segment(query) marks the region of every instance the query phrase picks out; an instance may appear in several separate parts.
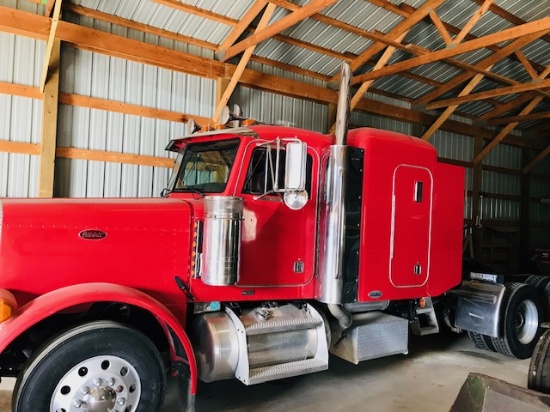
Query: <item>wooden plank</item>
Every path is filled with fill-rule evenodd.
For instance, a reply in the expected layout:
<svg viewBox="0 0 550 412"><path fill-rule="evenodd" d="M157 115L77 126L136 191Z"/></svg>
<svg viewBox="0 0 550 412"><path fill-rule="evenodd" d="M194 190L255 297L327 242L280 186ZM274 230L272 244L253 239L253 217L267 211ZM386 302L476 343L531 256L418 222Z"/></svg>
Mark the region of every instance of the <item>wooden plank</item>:
<svg viewBox="0 0 550 412"><path fill-rule="evenodd" d="M537 164L550 154L550 145L549 145L541 152L530 162L521 170L525 174L529 173Z"/></svg>
<svg viewBox="0 0 550 412"><path fill-rule="evenodd" d="M0 93L25 97L36 99L42 99L44 96L40 91L38 87L9 83L4 82L0 82Z"/></svg>
<svg viewBox="0 0 550 412"><path fill-rule="evenodd" d="M542 33L535 33L516 40L486 58L483 59L475 65L476 68L481 69L486 69L528 44L534 41L542 36ZM419 108L463 83L474 76L474 71L467 71L451 79L442 86L428 93L416 101L415 103Z"/></svg>
<svg viewBox="0 0 550 412"><path fill-rule="evenodd" d="M69 105L89 108L144 117L165 120L174 122L185 123L191 118L202 124L208 123L209 119L205 117L185 114L164 110L147 107L92 97L66 93L60 93L59 98L59 103Z"/></svg>
<svg viewBox="0 0 550 412"><path fill-rule="evenodd" d="M440 100L427 104L425 109L430 110L453 105L458 105L463 103L481 100L491 97L494 97L506 95L547 88L550 88L550 79L547 80L531 82L523 84L495 89L471 94L466 96Z"/></svg>
<svg viewBox="0 0 550 412"><path fill-rule="evenodd" d="M444 25L435 11L436 10L430 9L429 11L429 15L434 25L440 34L442 38L447 45L451 44L453 40L452 39L448 31Z"/></svg>
<svg viewBox="0 0 550 412"><path fill-rule="evenodd" d="M256 45L253 45L246 49L241 59L234 72L232 77L224 91L220 99L217 103L213 120L217 123L223 109L226 106L242 75L250 58L255 50ZM259 23L257 29L260 31L264 30L267 26L276 8L275 4L270 3L265 10Z"/></svg>
<svg viewBox="0 0 550 412"><path fill-rule="evenodd" d="M526 57L521 50L516 50L515 54L518 59L522 64L526 70L529 75L534 79L538 76L538 74L535 70L532 65Z"/></svg>
<svg viewBox="0 0 550 412"><path fill-rule="evenodd" d="M235 19L210 11L175 0L152 0L155 2L164 6L168 7L204 18L218 22L227 25L232 26L236 26L239 21Z"/></svg>
<svg viewBox="0 0 550 412"><path fill-rule="evenodd" d="M63 4L63 10L82 16L88 17L131 29L177 41L211 50L215 50L218 46L216 44L201 40L162 29L116 16L80 6L69 2Z"/></svg>
<svg viewBox="0 0 550 412"><path fill-rule="evenodd" d="M422 136L421 139L426 141L430 139L431 137L441 126L452 114L458 107L457 104L453 106L449 106L428 129ZM479 83L484 77L483 75L479 74L472 79L464 89L460 92L459 96L464 96L470 94L471 92ZM489 70L492 66L488 68Z"/></svg>
<svg viewBox="0 0 550 412"><path fill-rule="evenodd" d="M40 154L38 173L38 197L49 198L53 198L54 184L55 156L57 134L58 112L60 57L61 41L54 39L48 66L48 75L44 89L44 97L42 111L42 120ZM59 13L58 8L62 0L57 0L55 13Z"/></svg>
<svg viewBox="0 0 550 412"><path fill-rule="evenodd" d="M490 111L484 114L477 119L483 122L489 119L493 118L510 111L531 100L535 97L535 93L531 92L527 93L521 95L510 101L501 105Z"/></svg>
<svg viewBox="0 0 550 412"><path fill-rule="evenodd" d="M424 4L407 18L399 23L391 30L384 37L390 40L394 40L426 17L431 9L435 9L442 4L444 0L427 0ZM376 43L360 54L350 65L352 72L356 70L382 50L386 46L380 43ZM336 75L330 80L334 81L338 79L340 75ZM372 80L370 79L365 79L360 82L354 82L357 83L361 83L367 80Z"/></svg>
<svg viewBox="0 0 550 412"><path fill-rule="evenodd" d="M482 159L502 141L506 135L507 135L516 127L518 122L508 124L501 132L500 131L497 135L489 144L485 146L481 152L474 158L473 163L476 164L480 163ZM520 115L526 114L530 112L542 101L543 97L539 96L531 101L520 113Z"/></svg>
<svg viewBox="0 0 550 412"><path fill-rule="evenodd" d="M216 50L216 52L224 51L232 45L247 28L260 13L264 9L267 4L267 0L256 0L247 11L244 16L240 19L239 23L235 26L231 32L224 40Z"/></svg>
<svg viewBox="0 0 550 412"><path fill-rule="evenodd" d="M497 33L493 33L485 36L456 45L454 48L435 51L427 55L415 57L402 62L399 62L376 71L353 77L353 84L355 84L412 69L412 68L442 60L446 58L455 56L509 40L515 39L529 34L543 31L547 33L550 29L550 17L546 17L535 21L527 23L523 25L503 30Z"/></svg>
<svg viewBox="0 0 550 412"><path fill-rule="evenodd" d="M47 43L41 78L40 84L39 88L41 93L44 93L44 90L47 79L51 57L52 57L52 51L60 16L62 0L57 0L55 4L55 8Z"/></svg>
<svg viewBox="0 0 550 412"><path fill-rule="evenodd" d="M481 6L474 14L459 33L455 37L452 42L452 44L459 44L471 30L474 26L485 13L490 5L493 3L493 0L485 0Z"/></svg>
<svg viewBox="0 0 550 412"><path fill-rule="evenodd" d="M54 3L57 1L55 0L47 0L46 4L45 5L45 9L44 14L46 17L50 17L54 8ZM44 0L40 3L44 5L44 1L46 0Z"/></svg>
<svg viewBox="0 0 550 412"><path fill-rule="evenodd" d="M12 141L0 140L0 152L20 154L35 155L40 155L40 144L19 142Z"/></svg>
<svg viewBox="0 0 550 412"><path fill-rule="evenodd" d="M534 113L522 115L506 117L502 118L492 119L486 122L487 125L499 125L506 124L514 122L521 122L535 120L550 119L550 112L538 112Z"/></svg>
<svg viewBox="0 0 550 412"><path fill-rule="evenodd" d="M306 5L273 23L264 29L256 32L252 35L238 43L232 46L220 54L220 59L224 61L242 52L248 48L261 42L273 36L305 19L323 9L330 6L336 2L336 0L313 0Z"/></svg>
<svg viewBox="0 0 550 412"><path fill-rule="evenodd" d="M56 156L62 158L72 159L91 160L96 161L117 163L138 165L145 166L162 167L171 168L174 163L173 159L159 157L134 154L130 154L111 152L97 150L70 148L72 147L58 147L56 151Z"/></svg>

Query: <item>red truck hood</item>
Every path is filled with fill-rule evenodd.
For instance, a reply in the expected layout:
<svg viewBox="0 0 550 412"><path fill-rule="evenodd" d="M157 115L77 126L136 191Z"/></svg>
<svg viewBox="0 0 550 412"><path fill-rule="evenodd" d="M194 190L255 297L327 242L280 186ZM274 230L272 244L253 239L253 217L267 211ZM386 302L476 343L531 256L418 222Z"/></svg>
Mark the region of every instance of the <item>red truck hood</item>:
<svg viewBox="0 0 550 412"><path fill-rule="evenodd" d="M68 285L91 282L107 282L128 285L145 291L165 301L167 294L181 297L173 278L178 276L185 280L189 272L189 245L193 210L190 202L174 199L0 199L0 288L10 289L22 303L40 294Z"/></svg>

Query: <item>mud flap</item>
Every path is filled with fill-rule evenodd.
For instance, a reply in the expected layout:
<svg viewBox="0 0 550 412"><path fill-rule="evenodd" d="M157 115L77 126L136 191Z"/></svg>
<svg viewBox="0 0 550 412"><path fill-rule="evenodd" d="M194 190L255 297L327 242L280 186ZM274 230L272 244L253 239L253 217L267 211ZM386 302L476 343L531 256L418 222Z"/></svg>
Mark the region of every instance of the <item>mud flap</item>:
<svg viewBox="0 0 550 412"><path fill-rule="evenodd" d="M550 395L545 394L510 384L501 380L477 373L470 373L451 408L450 412L461 412L465 411L474 412L513 412L522 411L524 412L547 411L550 406Z"/></svg>

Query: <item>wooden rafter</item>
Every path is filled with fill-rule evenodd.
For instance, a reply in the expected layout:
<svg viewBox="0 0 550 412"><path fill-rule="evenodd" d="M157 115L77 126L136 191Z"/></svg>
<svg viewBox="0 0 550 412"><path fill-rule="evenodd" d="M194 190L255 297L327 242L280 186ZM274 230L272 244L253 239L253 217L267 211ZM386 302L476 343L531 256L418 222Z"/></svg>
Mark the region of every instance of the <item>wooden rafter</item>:
<svg viewBox="0 0 550 412"><path fill-rule="evenodd" d="M455 37L451 43L455 45L460 43L466 36L471 30L474 26L485 13L489 7L493 2L493 0L485 0L478 10L474 14L459 33Z"/></svg>
<svg viewBox="0 0 550 412"><path fill-rule="evenodd" d="M50 17L54 8L54 4L56 0L47 0L46 4L45 5L45 10L44 12L46 17ZM43 5L43 2L42 3Z"/></svg>
<svg viewBox="0 0 550 412"><path fill-rule="evenodd" d="M237 66L229 83L226 87L222 96L218 102L215 111L214 122L217 123L222 110L227 104L231 95L235 89L245 69L247 64L257 45L253 45L246 49L238 65ZM276 6L275 4L270 3L265 10L259 23L257 29L260 31L267 27L270 20L275 10Z"/></svg>
<svg viewBox="0 0 550 412"><path fill-rule="evenodd" d="M549 119L550 117L550 112L538 112L534 113L522 115L506 117L494 119L487 121L487 125L499 125L511 123L516 122L520 122L536 120Z"/></svg>
<svg viewBox="0 0 550 412"><path fill-rule="evenodd" d="M529 173L537 164L550 154L550 145L549 145L541 152L530 162L521 170L525 174Z"/></svg>
<svg viewBox="0 0 550 412"><path fill-rule="evenodd" d="M436 8L443 3L444 0L427 0L426 3L419 8L406 19L402 21L383 37L389 40L395 40L427 16L430 10ZM351 70L355 71L364 64L385 48L385 45L381 43L375 43L363 52L350 63ZM334 81L338 79L340 75L337 74L330 80ZM360 81L356 81L356 83L363 83L364 81L371 80L365 78Z"/></svg>
<svg viewBox="0 0 550 412"><path fill-rule="evenodd" d="M465 96L441 100L430 103L426 106L427 110L431 110L443 107L462 104L464 103L482 100L491 97L495 97L541 89L550 88L550 79L547 80L539 81L538 80L522 84L485 91L472 94Z"/></svg>
<svg viewBox="0 0 550 412"><path fill-rule="evenodd" d="M514 99L484 114L479 117L479 121L484 122L489 119L494 118L515 109L525 103L531 100L535 97L535 94L532 92L522 94Z"/></svg>
<svg viewBox="0 0 550 412"><path fill-rule="evenodd" d="M503 30L497 33L488 34L488 35L456 45L454 48L435 51L427 55L415 57L402 62L395 63L378 70L354 77L352 83L354 84L402 72L422 65L431 63L486 47L491 44L495 44L514 39L533 33L550 30L550 17L546 17L523 25Z"/></svg>
<svg viewBox="0 0 550 412"><path fill-rule="evenodd" d="M336 2L336 0L313 0L306 5L273 23L264 29L259 30L249 37L232 46L220 54L220 60L225 61L250 47L255 45L296 24L323 9L330 6Z"/></svg>
<svg viewBox="0 0 550 412"><path fill-rule="evenodd" d="M482 151L474 158L473 163L477 164L492 150L517 126L518 122L514 122L509 124L500 132L497 135L488 145L484 147ZM542 101L543 97L537 96L520 112L520 116L531 112Z"/></svg>
<svg viewBox="0 0 550 412"><path fill-rule="evenodd" d="M62 0L57 0L55 3L54 15L52 19L51 26L48 38L42 72L40 84L40 92L44 94L44 90L47 79L49 69L50 69L52 53L57 29L59 22L60 17Z"/></svg>
<svg viewBox="0 0 550 412"><path fill-rule="evenodd" d="M446 45L450 45L453 41L448 31L443 23L440 19L435 10L431 9L429 11L429 15L434 25L440 34Z"/></svg>
<svg viewBox="0 0 550 412"><path fill-rule="evenodd" d="M264 0L256 0L241 19L231 32L220 45L216 50L216 52L224 51L231 46L248 27L252 22L261 12L265 7L268 1Z"/></svg>
<svg viewBox="0 0 550 412"><path fill-rule="evenodd" d="M204 18L205 18L230 26L234 26L238 25L239 21L217 13L184 3L177 0L152 0L155 2L162 5L169 7L191 14Z"/></svg>
<svg viewBox="0 0 550 412"><path fill-rule="evenodd" d="M452 114L459 106L455 105L453 106L449 106L439 117L428 129L422 136L421 139L427 141L441 126ZM477 74L459 94L459 96L465 96L471 93L474 89L485 76L481 74Z"/></svg>
<svg viewBox="0 0 550 412"><path fill-rule="evenodd" d="M516 49L515 54L518 59L522 64L529 75L534 79L537 77L537 73L530 62L529 61L525 56L521 50L517 50Z"/></svg>
<svg viewBox="0 0 550 412"><path fill-rule="evenodd" d="M494 64L532 42L541 37L544 34L540 32L524 36L515 40L506 46L489 56L483 59L475 65L476 68L484 70L488 67ZM456 87L475 75L475 71L468 71L461 74L448 81L445 85L428 93L416 101L416 105L419 107L433 100Z"/></svg>
<svg viewBox="0 0 550 412"><path fill-rule="evenodd" d="M210 50L215 50L218 46L216 44L186 36L163 29L130 20L74 4L70 2L63 3L63 10L81 16L89 17L98 20L108 22L123 27L162 37L184 43L201 47L202 48Z"/></svg>

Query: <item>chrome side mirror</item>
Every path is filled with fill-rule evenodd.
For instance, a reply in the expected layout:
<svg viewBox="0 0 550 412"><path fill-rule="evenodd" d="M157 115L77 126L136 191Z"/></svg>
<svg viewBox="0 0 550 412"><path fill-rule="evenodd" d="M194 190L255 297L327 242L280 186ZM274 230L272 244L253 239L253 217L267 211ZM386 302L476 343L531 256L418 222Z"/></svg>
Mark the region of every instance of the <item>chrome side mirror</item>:
<svg viewBox="0 0 550 412"><path fill-rule="evenodd" d="M305 189L306 179L307 145L299 141L289 142L286 146L286 154L284 192L284 203L291 209L298 210L306 205L308 198L308 194Z"/></svg>

